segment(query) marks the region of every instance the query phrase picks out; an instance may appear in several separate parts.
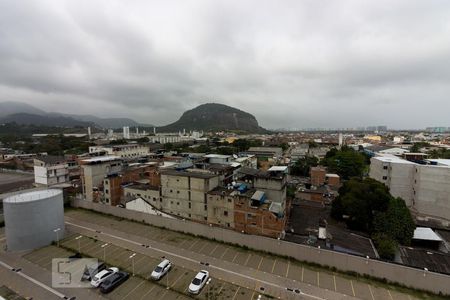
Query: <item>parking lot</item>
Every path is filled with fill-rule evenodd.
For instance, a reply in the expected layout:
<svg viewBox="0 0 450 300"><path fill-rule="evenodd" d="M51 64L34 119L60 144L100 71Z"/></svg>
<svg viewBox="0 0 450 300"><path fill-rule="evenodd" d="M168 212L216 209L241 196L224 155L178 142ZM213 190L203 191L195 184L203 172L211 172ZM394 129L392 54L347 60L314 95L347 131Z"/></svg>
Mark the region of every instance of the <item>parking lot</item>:
<svg viewBox="0 0 450 300"><path fill-rule="evenodd" d="M132 276L125 282L105 297L111 299L189 299L187 289L189 284L194 277L196 272L175 265L170 272L160 281L156 283L148 279L151 272L162 259L151 257L137 253L134 257L132 261L129 257L134 253L129 250L110 244L106 247L102 248L103 242L92 238L84 237L79 240L75 240L76 235L67 238L59 244L63 247L50 246L34 251L24 256L28 260L50 271L53 258L61 258L70 256L80 248L82 254L86 256L97 258L106 261L108 265L115 266L132 274L134 265L134 272L136 276ZM201 299L233 299L237 300L252 299L257 299L259 294L253 291L225 282L212 277L210 284L206 286L196 298ZM100 293L99 290L92 290L96 293ZM69 251L65 249L73 249L73 251Z"/></svg>
<svg viewBox="0 0 450 300"><path fill-rule="evenodd" d="M263 254L224 244L167 230L112 217L103 216L92 212L81 210L71 210L65 215L81 220L112 228L134 235L141 236L202 254L206 257L210 256L265 272L288 278L314 286L363 299L372 300L382 299L403 300L415 299L410 295L401 293L396 290L370 284L355 278L349 277L315 268L285 259ZM123 259L124 255L118 259Z"/></svg>

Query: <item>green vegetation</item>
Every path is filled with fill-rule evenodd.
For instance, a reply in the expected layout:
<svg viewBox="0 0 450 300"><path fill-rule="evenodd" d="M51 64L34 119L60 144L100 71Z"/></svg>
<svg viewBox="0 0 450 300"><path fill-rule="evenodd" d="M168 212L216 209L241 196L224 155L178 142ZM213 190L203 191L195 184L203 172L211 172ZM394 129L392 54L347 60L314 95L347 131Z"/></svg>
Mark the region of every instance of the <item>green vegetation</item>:
<svg viewBox="0 0 450 300"><path fill-rule="evenodd" d="M331 213L332 217L341 221L345 221L347 225L350 229L362 231L371 234L382 258L391 259L394 257L396 248L398 243L406 245L410 244L415 228L414 222L404 201L400 198L395 198L391 196L387 187L373 179L367 178L365 180L354 178L344 184L339 191L339 195L333 203Z"/></svg>
<svg viewBox="0 0 450 300"><path fill-rule="evenodd" d="M449 149L445 149L442 148L438 149L432 150L428 152L429 158L434 159L450 159L450 151Z"/></svg>
<svg viewBox="0 0 450 300"><path fill-rule="evenodd" d="M344 146L340 150L333 148L329 151L327 153L325 157L320 163L327 167L330 172L334 172L341 176L341 178L346 179L353 177L362 177L364 172L367 167L367 163L366 156L362 153L354 150L354 149Z"/></svg>
<svg viewBox="0 0 450 300"><path fill-rule="evenodd" d="M420 152L421 147L422 148L428 147L431 145L427 142L416 142L418 143L414 143L410 150L410 152L415 153Z"/></svg>
<svg viewBox="0 0 450 300"><path fill-rule="evenodd" d="M303 176L305 177L309 176L310 170L311 167L315 167L318 165L319 161L317 157L313 156L307 156L304 158L302 158L296 161L292 167L291 166L290 171L291 175L299 176Z"/></svg>

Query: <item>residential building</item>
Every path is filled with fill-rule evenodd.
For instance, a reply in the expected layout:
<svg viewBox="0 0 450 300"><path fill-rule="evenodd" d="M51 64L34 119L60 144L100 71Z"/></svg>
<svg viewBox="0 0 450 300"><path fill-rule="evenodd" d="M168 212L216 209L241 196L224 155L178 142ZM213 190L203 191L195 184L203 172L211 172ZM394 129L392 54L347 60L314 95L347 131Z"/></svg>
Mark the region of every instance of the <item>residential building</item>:
<svg viewBox="0 0 450 300"><path fill-rule="evenodd" d="M247 154L254 155L259 158L271 159L272 158L279 158L283 155L283 151L281 147L251 147L246 151L244 152Z"/></svg>
<svg viewBox="0 0 450 300"><path fill-rule="evenodd" d="M173 169L161 170L161 184L162 210L167 213L200 222L206 223L208 214L207 193L215 188L219 185L219 175L213 174L208 171L201 172L201 170L190 169L177 171Z"/></svg>
<svg viewBox="0 0 450 300"><path fill-rule="evenodd" d="M94 157L80 160L81 170L81 175L83 190L83 194L84 198L88 201L92 201L97 202L101 200L102 192L100 189L103 185L103 179L109 174L119 173L122 169L123 162L121 158L116 156L101 156L99 157Z"/></svg>
<svg viewBox="0 0 450 300"><path fill-rule="evenodd" d="M102 189L103 193L101 201L107 204L114 206L118 205L122 202L124 194L124 187L133 183L138 182L145 184L149 184L152 176L158 176L156 171L156 167L152 165L138 164L133 164L122 167L122 168L119 172L106 174L103 181Z"/></svg>
<svg viewBox="0 0 450 300"><path fill-rule="evenodd" d="M390 190L390 192L393 196L402 198L411 210L419 215L429 216L441 219L450 220L450 160L442 159L435 159L421 160L421 164L394 156L376 156L371 159L370 173L370 177L385 184Z"/></svg>
<svg viewBox="0 0 450 300"><path fill-rule="evenodd" d="M50 186L58 184L65 183L69 182L69 165L67 161L64 157L58 156L40 156L35 158L34 159L34 170L35 184L39 185Z"/></svg>
<svg viewBox="0 0 450 300"><path fill-rule="evenodd" d="M273 167L266 171L259 170L255 169L246 168L242 168L238 170L238 182L245 184L249 189L254 189L259 190L264 192L269 200L280 203L284 206L286 202L287 180L287 167L283 166L279 166L277 167Z"/></svg>
<svg viewBox="0 0 450 300"><path fill-rule="evenodd" d="M320 186L325 184L326 178L327 169L321 166L316 166L318 167L311 167L310 169L311 185L316 186Z"/></svg>
<svg viewBox="0 0 450 300"><path fill-rule="evenodd" d="M111 145L93 146L89 147L89 153L93 153L104 152L108 155L116 156L125 159L134 159L146 156L150 154L149 147L145 145L135 144L127 144L123 145Z"/></svg>

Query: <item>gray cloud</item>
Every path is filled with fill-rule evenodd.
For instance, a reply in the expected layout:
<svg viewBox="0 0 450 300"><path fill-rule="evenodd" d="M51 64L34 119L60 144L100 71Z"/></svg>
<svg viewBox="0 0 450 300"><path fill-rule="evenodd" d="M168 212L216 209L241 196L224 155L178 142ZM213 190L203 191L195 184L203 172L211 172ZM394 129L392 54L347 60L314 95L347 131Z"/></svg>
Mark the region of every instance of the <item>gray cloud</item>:
<svg viewBox="0 0 450 300"><path fill-rule="evenodd" d="M263 126L271 128L282 127L348 127L383 123L395 128L417 128L436 125L450 126L448 118L450 87L450 3L446 1L313 1L125 1L10 1L0 2L0 101L23 101L50 111L131 117L146 123L166 124L175 120L183 111L202 103L214 101L234 106L254 114Z"/></svg>

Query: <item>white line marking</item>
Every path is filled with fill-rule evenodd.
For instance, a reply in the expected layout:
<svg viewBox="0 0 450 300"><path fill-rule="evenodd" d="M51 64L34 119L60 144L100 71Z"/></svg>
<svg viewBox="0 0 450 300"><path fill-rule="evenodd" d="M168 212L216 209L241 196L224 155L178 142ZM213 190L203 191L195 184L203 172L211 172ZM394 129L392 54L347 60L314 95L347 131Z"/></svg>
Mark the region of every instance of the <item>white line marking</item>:
<svg viewBox="0 0 450 300"><path fill-rule="evenodd" d="M25 274L21 271L17 272L15 272L15 273L24 278L52 293L61 298L67 297L65 295L55 290L41 282ZM13 268L7 264L1 261L0 260L0 265L10 270L14 269Z"/></svg>
<svg viewBox="0 0 450 300"><path fill-rule="evenodd" d="M256 281L265 285L271 286L280 289L285 290L285 287L263 280L239 273L213 265L209 265L209 268L215 269L227 273L243 278L250 280ZM156 248L150 245L149 248L150 249L185 260L196 263L198 263L198 261L172 252ZM128 239L113 235L108 233L102 232L103 235L108 236L112 238L124 241L132 244L141 246L143 244ZM75 224L70 222L64 222L67 224L72 226L81 228L92 232L96 232L96 230L80 225ZM325 300L325 298L318 297L313 295L307 294L301 291L300 294L314 299Z"/></svg>

